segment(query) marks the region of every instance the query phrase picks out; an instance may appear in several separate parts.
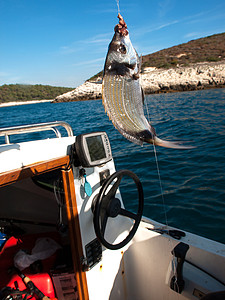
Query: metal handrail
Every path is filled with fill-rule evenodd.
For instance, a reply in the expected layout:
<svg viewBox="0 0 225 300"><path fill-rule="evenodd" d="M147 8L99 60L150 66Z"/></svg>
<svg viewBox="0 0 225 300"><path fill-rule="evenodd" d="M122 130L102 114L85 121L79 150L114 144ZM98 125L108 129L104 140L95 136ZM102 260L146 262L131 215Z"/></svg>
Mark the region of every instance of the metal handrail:
<svg viewBox="0 0 225 300"><path fill-rule="evenodd" d="M42 123L34 124L18 126L5 128L0 128L0 136L5 136L5 142L6 144L10 144L9 137L11 135L28 133L44 131L51 130L54 132L57 138L61 138L61 134L58 129L59 126L63 127L67 130L68 137L72 137L73 136L73 132L71 127L67 122L59 121L54 121L56 122Z"/></svg>

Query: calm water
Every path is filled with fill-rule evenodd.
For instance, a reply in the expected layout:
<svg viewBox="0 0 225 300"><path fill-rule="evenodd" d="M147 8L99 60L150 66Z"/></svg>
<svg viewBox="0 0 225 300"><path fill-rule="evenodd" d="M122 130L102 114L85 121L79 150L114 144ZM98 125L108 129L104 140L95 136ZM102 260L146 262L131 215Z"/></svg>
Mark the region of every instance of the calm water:
<svg viewBox="0 0 225 300"><path fill-rule="evenodd" d="M166 211L169 225L176 226L212 239L225 243L225 141L225 89L200 91L146 96L151 120L160 138L171 140L186 140L197 147L193 150L176 150L157 147L157 154L164 193L165 205L163 205L153 149L153 145L145 145L141 147L131 143L121 136L114 128L105 113L101 101L76 102L55 104L47 103L0 108L0 127L61 120L69 122L75 134L93 131L106 131L110 139L117 170L122 169L130 169L138 175L143 184L145 196L145 204L144 215L161 222L165 223L165 216L164 211ZM125 197L126 206L132 209L136 204L136 200L133 194L134 186L128 185ZM44 137L46 133L33 134L32 138L37 139ZM16 142L20 140L18 136L14 136L11 141Z"/></svg>

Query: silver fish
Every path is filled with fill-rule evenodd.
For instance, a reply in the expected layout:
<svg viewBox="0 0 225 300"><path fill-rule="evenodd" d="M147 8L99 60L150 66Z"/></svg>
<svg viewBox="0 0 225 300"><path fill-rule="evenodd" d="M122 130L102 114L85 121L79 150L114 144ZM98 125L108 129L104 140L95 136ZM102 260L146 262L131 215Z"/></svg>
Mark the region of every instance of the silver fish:
<svg viewBox="0 0 225 300"><path fill-rule="evenodd" d="M103 74L102 96L105 109L110 119L115 127L124 137L133 142L141 145L145 142L160 146L171 148L188 149L193 147L190 146L185 146L180 142L165 141L158 138L154 127L150 125L145 116L143 107L144 99L144 94L139 81L139 77L141 66L139 57L130 40L126 24L120 14L118 16L119 22L114 29L115 33L109 47L105 63Z"/></svg>

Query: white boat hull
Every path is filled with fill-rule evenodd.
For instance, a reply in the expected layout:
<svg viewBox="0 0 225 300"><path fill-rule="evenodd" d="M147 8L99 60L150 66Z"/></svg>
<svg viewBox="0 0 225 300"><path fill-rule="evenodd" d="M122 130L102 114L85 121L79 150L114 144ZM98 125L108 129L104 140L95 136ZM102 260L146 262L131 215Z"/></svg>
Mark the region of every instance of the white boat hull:
<svg viewBox="0 0 225 300"><path fill-rule="evenodd" d="M181 230L181 235L177 237L170 236L168 230L176 230L147 218L143 218L135 235L129 243L120 249L114 250L108 249L99 243L93 223L93 206L101 188L100 178L105 171L108 176L116 172L113 159L99 166L85 168L86 178L92 189L92 193L88 196L84 189L85 179L81 175L82 166L71 165L72 157L68 158L76 137L65 137L46 140L4 145L0 146L0 216L1 228L12 228L19 227L23 232L20 237L29 236L48 235L50 230L59 236L61 248L71 247L70 255L73 262L68 266L77 285L79 299L105 300L110 299L115 300L126 299L151 300L178 299L203 299L206 294L225 290L225 245ZM127 236L133 224L132 219L122 216L109 219L104 234L106 239L113 244L117 244ZM56 170L61 171L65 202L61 205L52 188L48 191L34 180L39 174L50 174ZM6 267L11 268L10 264L6 266L5 257L7 249L3 249L0 253L0 274L3 279ZM96 259L89 255L88 248L94 241L101 251ZM189 248L183 255L183 259L177 258L174 248L181 243ZM183 287L174 288L173 278L183 281ZM57 280L52 274L57 270L49 269L48 273L55 284ZM58 291L55 296L60 300L69 299ZM122 201L119 188L116 193L116 197ZM15 253L11 249L10 260L11 264ZM0 278L1 290L3 287L3 282Z"/></svg>

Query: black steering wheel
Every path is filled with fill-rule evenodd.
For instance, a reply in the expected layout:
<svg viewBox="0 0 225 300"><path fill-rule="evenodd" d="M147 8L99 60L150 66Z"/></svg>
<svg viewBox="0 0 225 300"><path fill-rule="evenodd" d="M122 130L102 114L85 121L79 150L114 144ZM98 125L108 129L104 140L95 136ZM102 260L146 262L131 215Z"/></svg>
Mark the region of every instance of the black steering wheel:
<svg viewBox="0 0 225 300"><path fill-rule="evenodd" d="M133 237L137 230L141 220L143 211L144 202L144 198L142 185L137 175L131 171L127 170L121 170L113 174L105 180L101 189L95 200L94 207L94 226L95 232L97 237L100 241L105 247L110 249L115 250L119 249L125 246ZM134 223L128 235L124 240L117 244L112 244L105 240L104 236L107 222L109 217L114 218L119 215L125 216L134 220ZM119 199L115 197L116 193L121 181L124 176L132 178L136 186L138 193L138 212L136 213L131 212L121 207L121 203ZM116 180L110 188L110 185L116 178Z"/></svg>

